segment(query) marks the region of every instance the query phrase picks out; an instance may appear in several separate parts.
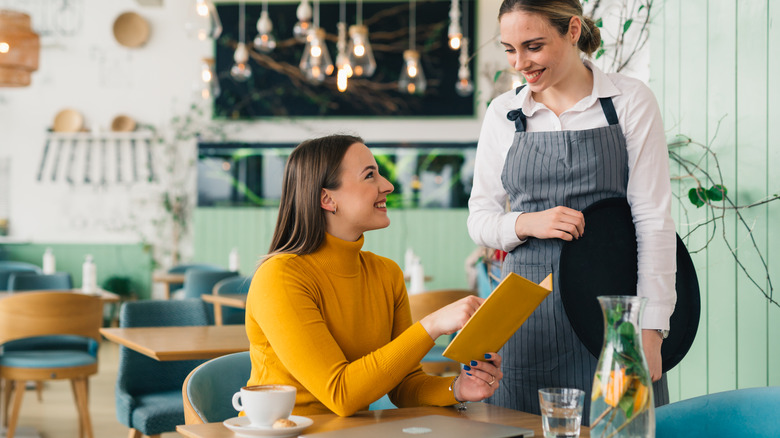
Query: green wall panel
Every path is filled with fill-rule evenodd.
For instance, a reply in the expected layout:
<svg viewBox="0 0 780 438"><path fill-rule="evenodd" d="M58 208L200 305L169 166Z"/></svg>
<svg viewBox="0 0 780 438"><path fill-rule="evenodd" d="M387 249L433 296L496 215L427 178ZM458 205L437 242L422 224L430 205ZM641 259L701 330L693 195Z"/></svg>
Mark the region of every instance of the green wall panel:
<svg viewBox="0 0 780 438"><path fill-rule="evenodd" d="M733 199L740 204L750 204L780 192L780 145L777 140L780 129L778 86L771 80L780 74L780 32L777 27L780 5L772 0L743 1L731 0L665 0L657 2L650 37L650 85L658 98L669 137L680 134L710 146L720 163L719 169L712 158L702 160L699 165L713 175L720 174ZM761 287L769 291L769 284L761 258L752 246L753 238L764 257L775 282L780 276L780 249L780 201L766 205L740 210L750 229L737 221L733 210L728 210L723 221L716 221L697 231L685 242L692 252L706 244L704 250L692 254L702 291L702 317L696 341L683 362L669 373L672 401L731 389L780 384L780 308L768 302L735 261L731 253L732 247L745 268ZM672 209L681 236L711 218L710 212L682 203ZM673 181L673 190L683 197L692 185L690 180ZM680 174L682 169L672 164L672 174ZM686 151L686 158L696 157L694 151Z"/></svg>
<svg viewBox="0 0 780 438"><path fill-rule="evenodd" d="M56 270L60 272L68 272L72 276L74 287L80 287L82 283L82 265L87 254L92 254L97 268L97 280L99 285L112 276L120 276L130 278L134 290L139 298L145 299L150 297L153 262L150 253L140 244L72 244L60 243L46 244L42 243L28 244L21 243L2 245L9 260L24 261L41 266L43 254L47 248L51 247L56 259Z"/></svg>
<svg viewBox="0 0 780 438"><path fill-rule="evenodd" d="M410 247L420 256L426 274L434 278L426 284L426 289L465 288L467 284L464 266L466 258L476 247L469 237L466 228L467 209L444 210L434 209L416 209L412 210L390 210L391 225L385 229L366 232L364 249L392 259L403 268L405 250ZM277 210L273 208L200 208L195 210L194 223L194 259L200 262L213 263L226 266L229 252L234 247L239 249L242 274L249 275L255 270L258 260L267 252L275 224Z"/></svg>

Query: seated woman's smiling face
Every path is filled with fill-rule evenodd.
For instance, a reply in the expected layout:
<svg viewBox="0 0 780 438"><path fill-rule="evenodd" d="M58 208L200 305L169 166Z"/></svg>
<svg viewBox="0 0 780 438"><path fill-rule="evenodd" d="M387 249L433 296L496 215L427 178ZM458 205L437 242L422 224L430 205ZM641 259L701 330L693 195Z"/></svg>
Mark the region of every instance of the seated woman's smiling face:
<svg viewBox="0 0 780 438"><path fill-rule="evenodd" d="M394 187L388 180L379 174L378 166L373 155L367 146L361 143L355 143L349 147L341 163L340 170L340 188L333 190L323 189L322 193L323 205L329 201L333 203L335 214L327 216L328 228L328 233L345 240L355 241L366 231L384 228L390 224L386 206L387 195L393 191Z"/></svg>

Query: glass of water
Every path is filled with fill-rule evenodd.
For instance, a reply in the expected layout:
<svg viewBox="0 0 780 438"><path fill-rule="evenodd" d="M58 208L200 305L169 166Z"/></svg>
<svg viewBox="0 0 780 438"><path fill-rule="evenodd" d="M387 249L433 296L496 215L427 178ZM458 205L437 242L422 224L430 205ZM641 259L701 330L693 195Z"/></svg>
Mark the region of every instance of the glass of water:
<svg viewBox="0 0 780 438"><path fill-rule="evenodd" d="M544 388L538 390L544 433L544 438L575 437L579 437L584 398L584 391L572 388Z"/></svg>

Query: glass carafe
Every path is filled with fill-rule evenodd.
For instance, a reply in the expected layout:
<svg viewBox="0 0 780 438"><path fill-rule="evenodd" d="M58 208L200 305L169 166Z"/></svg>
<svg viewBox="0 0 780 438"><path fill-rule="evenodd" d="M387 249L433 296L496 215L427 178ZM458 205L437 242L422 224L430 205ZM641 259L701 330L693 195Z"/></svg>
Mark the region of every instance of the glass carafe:
<svg viewBox="0 0 780 438"><path fill-rule="evenodd" d="M590 418L591 437L610 438L638 437L651 438L655 436L655 424L654 401L651 378L642 345L640 324L642 312L647 299L634 296L600 296L598 299L602 309L604 318L604 342L595 374L591 396L592 400Z"/></svg>

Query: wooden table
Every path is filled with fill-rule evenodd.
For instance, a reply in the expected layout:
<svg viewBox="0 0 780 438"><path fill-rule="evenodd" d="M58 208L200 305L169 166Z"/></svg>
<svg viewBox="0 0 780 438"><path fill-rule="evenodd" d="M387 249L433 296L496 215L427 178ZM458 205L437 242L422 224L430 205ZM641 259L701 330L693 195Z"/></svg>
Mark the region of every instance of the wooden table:
<svg viewBox="0 0 780 438"><path fill-rule="evenodd" d="M541 417L536 415L517 411L484 403L469 403L467 410L460 412L452 407L423 407L368 411L361 411L350 417L339 417L334 414L323 414L307 416L314 421L313 425L304 430L304 434L309 434L372 424L381 422L405 419L428 415L441 415L458 417L487 422L526 428L534 431L534 437L543 438ZM221 423L210 423L206 424L179 425L176 430L185 437L192 438L229 438L237 436ZM590 437L588 427L582 427L580 437Z"/></svg>
<svg viewBox="0 0 780 438"><path fill-rule="evenodd" d="M185 280L185 273L175 273L159 272L153 274L152 279L154 283L163 283L164 299L170 299L170 284L183 284Z"/></svg>
<svg viewBox="0 0 780 438"><path fill-rule="evenodd" d="M214 304L214 311L215 323L217 326L221 326L223 321L222 314L222 306L234 307L236 308L245 309L246 307L247 294L201 294L201 299L206 302Z"/></svg>
<svg viewBox="0 0 780 438"><path fill-rule="evenodd" d="M230 325L226 326L200 326L166 327L100 328L101 334L110 340L159 361L209 359L236 352L246 351L250 348L244 325Z"/></svg>
<svg viewBox="0 0 780 438"><path fill-rule="evenodd" d="M116 294L102 289L99 289L94 292L96 293L84 294L87 295L92 295L100 297L104 303L115 303L120 301L120 296ZM81 289L77 289L73 289L63 290L31 290L8 292L6 291L0 292L0 299L9 296L13 294L33 292L62 292L83 293Z"/></svg>

